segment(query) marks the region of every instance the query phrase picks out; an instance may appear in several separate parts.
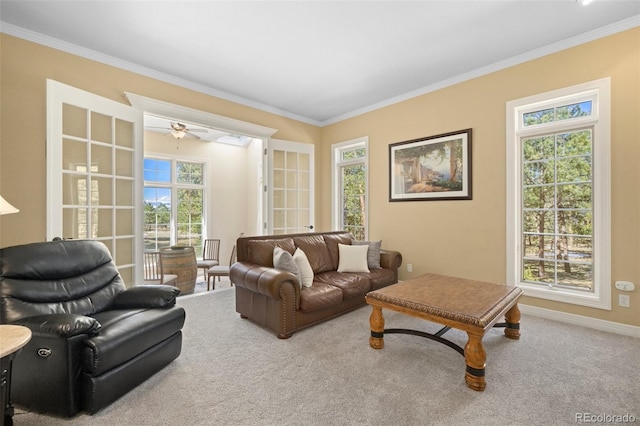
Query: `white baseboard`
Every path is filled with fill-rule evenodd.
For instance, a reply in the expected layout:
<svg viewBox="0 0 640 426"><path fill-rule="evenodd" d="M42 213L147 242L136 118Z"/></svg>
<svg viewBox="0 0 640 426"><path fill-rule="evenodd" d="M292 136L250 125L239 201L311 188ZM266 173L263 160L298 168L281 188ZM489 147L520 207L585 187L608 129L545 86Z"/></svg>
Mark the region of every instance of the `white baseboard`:
<svg viewBox="0 0 640 426"><path fill-rule="evenodd" d="M640 338L640 327L603 320L593 318L579 315L573 314L522 304L517 304L522 314L523 313L535 316L567 323L582 326L599 330L633 337Z"/></svg>

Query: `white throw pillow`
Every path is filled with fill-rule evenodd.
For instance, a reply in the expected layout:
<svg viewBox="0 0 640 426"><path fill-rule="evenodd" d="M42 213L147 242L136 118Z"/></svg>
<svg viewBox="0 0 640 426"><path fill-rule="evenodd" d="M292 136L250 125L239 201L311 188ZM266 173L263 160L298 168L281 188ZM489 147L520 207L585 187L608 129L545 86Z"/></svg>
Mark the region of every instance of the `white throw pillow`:
<svg viewBox="0 0 640 426"><path fill-rule="evenodd" d="M274 247L273 254L273 263L275 268L283 270L290 272L294 274L298 280L300 287L302 287L302 282L301 273L292 255L287 251L279 247Z"/></svg>
<svg viewBox="0 0 640 426"><path fill-rule="evenodd" d="M367 254L369 247L368 245L350 245L338 244L339 252L339 263L337 271L340 272L369 272L367 261Z"/></svg>
<svg viewBox="0 0 640 426"><path fill-rule="evenodd" d="M309 261L305 253L300 248L296 248L296 250L294 253L293 258L297 265L300 271L301 275L301 283L303 287L311 287L313 283L314 273Z"/></svg>

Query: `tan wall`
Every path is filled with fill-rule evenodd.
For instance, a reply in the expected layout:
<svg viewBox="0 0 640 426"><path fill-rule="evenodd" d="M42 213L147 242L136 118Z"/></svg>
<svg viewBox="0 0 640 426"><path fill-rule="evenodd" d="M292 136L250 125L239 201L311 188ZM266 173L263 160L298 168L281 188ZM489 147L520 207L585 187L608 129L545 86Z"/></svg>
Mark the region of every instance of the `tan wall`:
<svg viewBox="0 0 640 426"><path fill-rule="evenodd" d="M0 217L0 246L43 240L45 235L45 79L50 78L122 102L126 91L278 129L274 137L316 144L316 230L331 229L330 144L365 136L370 136L370 238L383 240L383 247L401 250L406 263L414 264L412 275L402 268L401 280L427 272L443 273L475 279L504 282L506 273L505 232L505 103L510 100L609 76L612 80L612 280L631 280L640 288L640 174L640 78L640 29L636 28L356 117L321 129L313 126L185 89L58 51L6 35L0 35L1 48L0 193L21 210L20 214ZM388 198L388 144L466 128L473 128L473 201L390 202ZM638 290L631 294L631 309L616 307L617 291L613 289L614 308L611 312L528 298L523 303L636 326L640 325Z"/></svg>
<svg viewBox="0 0 640 426"><path fill-rule="evenodd" d="M323 128L319 171L330 170L330 144L368 135L370 146L370 239L383 239L383 247L401 250L404 259L401 280L429 272L447 274L466 278L502 282L506 281L506 192L505 103L510 100L610 76L612 91L612 280L629 280L640 286L640 174L640 28L631 30L468 81L381 109ZM473 201L388 202L389 180L388 145L393 143L472 127ZM612 289L613 311L606 311L529 298L522 303L638 326L640 326L640 291L631 292L631 309L617 306L617 291ZM327 174L318 180L322 206L330 206L331 188ZM320 227L330 227L330 209L322 208ZM413 264L413 273L406 272L406 263Z"/></svg>
<svg viewBox="0 0 640 426"><path fill-rule="evenodd" d="M83 58L4 34L0 34L0 194L20 210L19 214L7 215L0 217L0 247L37 241L43 241L46 237L46 167L45 150L46 128L46 79L51 79L127 104L124 93L128 92L276 129L275 138L308 143L318 143L321 128L217 98Z"/></svg>

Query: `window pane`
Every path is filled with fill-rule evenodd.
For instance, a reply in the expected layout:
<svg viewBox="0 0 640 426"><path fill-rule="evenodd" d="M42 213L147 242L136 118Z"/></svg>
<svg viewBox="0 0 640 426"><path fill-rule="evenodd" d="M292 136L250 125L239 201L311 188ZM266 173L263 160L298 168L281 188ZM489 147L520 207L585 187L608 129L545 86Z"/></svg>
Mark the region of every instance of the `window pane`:
<svg viewBox="0 0 640 426"><path fill-rule="evenodd" d="M526 235L524 239L524 257L531 259L555 259L554 243L554 239L552 236L538 235Z"/></svg>
<svg viewBox="0 0 640 426"><path fill-rule="evenodd" d="M563 120L575 118L584 116L588 116L592 114L592 101L583 101L585 102L576 103L559 107L556 110L556 116L557 120Z"/></svg>
<svg viewBox="0 0 640 426"><path fill-rule="evenodd" d="M590 182L592 169L591 164L591 156L586 156L584 157L577 157L560 159L556 162L557 166L557 182Z"/></svg>
<svg viewBox="0 0 640 426"><path fill-rule="evenodd" d="M555 265L553 261L535 260L531 260L525 259L523 263L524 270L523 275L523 280L533 282L539 282L547 284L551 284L554 283L555 277Z"/></svg>
<svg viewBox="0 0 640 426"><path fill-rule="evenodd" d="M551 234L555 232L555 223L554 212L550 210L525 210L523 213L523 232L540 233L549 233Z"/></svg>
<svg viewBox="0 0 640 426"><path fill-rule="evenodd" d="M554 161L550 160L540 161L530 162L523 164L523 181L524 185L534 185L549 184L554 182Z"/></svg>
<svg viewBox="0 0 640 426"><path fill-rule="evenodd" d="M536 160L549 159L554 157L554 140L553 136L543 136L539 137L536 137L523 140L523 161L532 161Z"/></svg>
<svg viewBox="0 0 640 426"><path fill-rule="evenodd" d="M152 159L146 158L144 160L144 180L147 181L169 183L171 182L171 161L167 160Z"/></svg>
<svg viewBox="0 0 640 426"><path fill-rule="evenodd" d="M554 206L554 186L535 186L533 187L526 187L523 191L523 207L526 209L548 209Z"/></svg>
<svg viewBox="0 0 640 426"><path fill-rule="evenodd" d="M580 289L589 290L591 289L591 285L593 278L593 269L591 264L573 264L569 262L564 262L558 264L557 284L563 286L569 286Z"/></svg>
<svg viewBox="0 0 640 426"><path fill-rule="evenodd" d="M364 158L365 154L365 148L354 148L356 149L352 149L343 151L341 156L342 160L347 160L360 158Z"/></svg>
<svg viewBox="0 0 640 426"><path fill-rule="evenodd" d="M571 208L590 209L592 200L591 193L591 183L585 184L574 184L558 185L558 197L557 206L560 208Z"/></svg>
<svg viewBox="0 0 640 426"><path fill-rule="evenodd" d="M535 125L554 121L554 109L546 109L523 114L523 125L526 126Z"/></svg>
<svg viewBox="0 0 640 426"><path fill-rule="evenodd" d="M156 250L170 245L171 194L170 188L144 187L144 246L146 250Z"/></svg>
<svg viewBox="0 0 640 426"><path fill-rule="evenodd" d="M557 152L558 157L578 156L591 155L591 146L592 134L591 130L582 130L584 131L579 131L563 133L556 136Z"/></svg>
<svg viewBox="0 0 640 426"><path fill-rule="evenodd" d="M177 174L177 183L185 183L201 185L203 182L203 164L182 162L177 162L176 170Z"/></svg>
<svg viewBox="0 0 640 426"><path fill-rule="evenodd" d="M177 192L177 236L178 244L193 246L197 248L202 246L203 201L203 190L193 189L179 189Z"/></svg>

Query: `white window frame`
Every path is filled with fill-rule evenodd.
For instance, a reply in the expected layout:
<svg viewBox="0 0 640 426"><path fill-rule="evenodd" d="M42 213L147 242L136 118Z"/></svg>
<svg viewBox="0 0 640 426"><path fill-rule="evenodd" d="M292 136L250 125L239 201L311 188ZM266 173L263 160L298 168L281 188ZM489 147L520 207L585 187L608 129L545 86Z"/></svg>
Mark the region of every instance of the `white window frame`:
<svg viewBox="0 0 640 426"><path fill-rule="evenodd" d="M369 238L368 226L369 224L369 162L368 137L362 137L338 143L332 145L332 163L333 167L332 178L332 227L335 231L344 229L342 209L342 190L341 167L359 164L365 164L365 222L364 227L365 235L365 239ZM357 159L342 161L342 153L349 150L364 148L365 152L365 156Z"/></svg>
<svg viewBox="0 0 640 426"><path fill-rule="evenodd" d="M611 310L611 202L610 191L611 185L610 114L610 77L507 102L506 107L506 133L507 231L507 284L521 287L527 296L607 310ZM526 137L546 132L556 132L590 126L593 130L593 148L592 153L593 175L593 269L594 288L592 293L553 286L544 286L521 281L522 259L521 231L522 227L522 181L521 140ZM552 107L574 103L579 100L592 100L592 114L588 116L537 125L523 126L522 114Z"/></svg>
<svg viewBox="0 0 640 426"><path fill-rule="evenodd" d="M210 167L209 160L201 158L186 156L175 156L155 153L145 152L144 159L151 159L167 161L171 162L170 183L151 181L143 181L143 188L149 187L168 188L171 190L171 225L170 244L175 245L177 241L177 191L180 189L198 189L203 191L203 213L202 240L206 239L207 234L209 203L209 188L207 184L210 180L209 173ZM203 181L202 185L186 183L178 183L176 172L178 162L201 164L203 165ZM196 253L199 248L196 247Z"/></svg>

